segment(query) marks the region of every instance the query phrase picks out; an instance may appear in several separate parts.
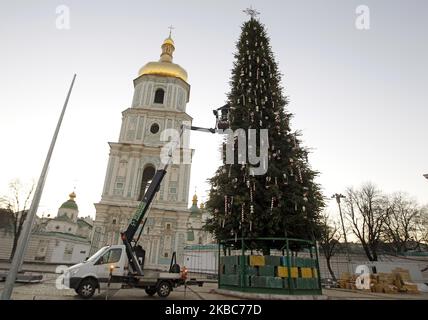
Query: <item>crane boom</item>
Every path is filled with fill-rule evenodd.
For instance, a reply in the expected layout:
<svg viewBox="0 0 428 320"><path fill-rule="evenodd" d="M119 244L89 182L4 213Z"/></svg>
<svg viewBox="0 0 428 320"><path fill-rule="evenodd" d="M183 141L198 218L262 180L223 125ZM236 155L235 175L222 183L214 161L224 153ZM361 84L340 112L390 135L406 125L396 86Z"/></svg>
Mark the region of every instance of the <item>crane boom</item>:
<svg viewBox="0 0 428 320"><path fill-rule="evenodd" d="M143 219L146 215L156 195L160 188L160 185L167 172L167 168L172 161L173 152L179 143L184 130L185 130L186 126L182 125L180 129L179 139L173 143L168 151L168 160L160 166L160 167L156 172L135 213L125 232L121 232L121 237L126 249L128 259L134 272L140 275L143 275L142 267L138 261L135 251L131 245L131 243Z"/></svg>

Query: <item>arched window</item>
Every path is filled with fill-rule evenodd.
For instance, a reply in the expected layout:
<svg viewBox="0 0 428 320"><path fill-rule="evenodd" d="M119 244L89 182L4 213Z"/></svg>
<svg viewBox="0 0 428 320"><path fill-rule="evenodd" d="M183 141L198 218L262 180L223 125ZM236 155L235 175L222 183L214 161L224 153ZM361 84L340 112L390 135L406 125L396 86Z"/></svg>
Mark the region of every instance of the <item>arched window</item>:
<svg viewBox="0 0 428 320"><path fill-rule="evenodd" d="M159 89L156 90L155 93L154 103L163 104L164 100L164 94L165 94L164 90L159 88Z"/></svg>
<svg viewBox="0 0 428 320"><path fill-rule="evenodd" d="M150 165L146 167L143 172L141 185L140 189L140 193L138 199L140 201L142 200L145 193L147 187L151 181L155 173L155 168L151 165Z"/></svg>

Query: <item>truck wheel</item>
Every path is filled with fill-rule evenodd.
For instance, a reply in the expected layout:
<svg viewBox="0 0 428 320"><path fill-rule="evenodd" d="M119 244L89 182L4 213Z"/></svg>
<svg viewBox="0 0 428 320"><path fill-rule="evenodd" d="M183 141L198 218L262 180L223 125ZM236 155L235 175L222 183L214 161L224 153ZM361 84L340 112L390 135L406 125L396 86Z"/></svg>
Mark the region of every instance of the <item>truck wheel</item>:
<svg viewBox="0 0 428 320"><path fill-rule="evenodd" d="M87 299L91 298L94 295L97 285L95 281L91 279L85 279L83 280L82 280L77 290L78 295L82 298Z"/></svg>
<svg viewBox="0 0 428 320"><path fill-rule="evenodd" d="M160 281L157 287L157 293L159 297L164 298L168 297L172 289L170 283L167 281Z"/></svg>
<svg viewBox="0 0 428 320"><path fill-rule="evenodd" d="M147 295L152 296L157 292L155 291L157 291L155 287L148 287L144 289L146 290L145 291Z"/></svg>

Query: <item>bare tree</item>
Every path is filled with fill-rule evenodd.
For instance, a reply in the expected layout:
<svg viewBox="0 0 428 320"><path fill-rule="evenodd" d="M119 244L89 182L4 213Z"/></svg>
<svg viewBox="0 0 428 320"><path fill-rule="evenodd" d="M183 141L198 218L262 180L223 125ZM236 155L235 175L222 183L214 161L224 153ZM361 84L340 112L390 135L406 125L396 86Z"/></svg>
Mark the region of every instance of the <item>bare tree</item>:
<svg viewBox="0 0 428 320"><path fill-rule="evenodd" d="M428 245L428 205L426 205L422 207L422 212L419 225L421 229L421 235L420 240L421 238L421 243L423 243L426 245Z"/></svg>
<svg viewBox="0 0 428 320"><path fill-rule="evenodd" d="M389 199L388 214L385 220L384 231L384 241L393 249L395 253L402 253L411 250L417 249L422 241L425 233L423 222L426 217L427 212L415 200L410 198L407 194L400 192L390 195Z"/></svg>
<svg viewBox="0 0 428 320"><path fill-rule="evenodd" d="M320 243L321 249L326 259L327 267L331 275L333 280L335 281L337 280L331 266L331 259L337 251L337 245L341 237L338 224L334 222L330 222L327 213L321 217L320 226Z"/></svg>
<svg viewBox="0 0 428 320"><path fill-rule="evenodd" d="M344 209L347 220L350 224L353 234L358 238L369 261L378 261L378 251L382 233L385 223L386 218L389 212L387 199L382 194L372 183L366 183L358 190L354 190L352 187L347 189Z"/></svg>
<svg viewBox="0 0 428 320"><path fill-rule="evenodd" d="M29 188L24 187L18 179L11 181L9 185L10 196L5 196L0 198L0 205L9 212L12 216L13 245L11 252L10 259L12 259L15 252L19 237L22 230L23 225L26 218L29 207L31 203L31 199L34 189L35 184L33 182Z"/></svg>

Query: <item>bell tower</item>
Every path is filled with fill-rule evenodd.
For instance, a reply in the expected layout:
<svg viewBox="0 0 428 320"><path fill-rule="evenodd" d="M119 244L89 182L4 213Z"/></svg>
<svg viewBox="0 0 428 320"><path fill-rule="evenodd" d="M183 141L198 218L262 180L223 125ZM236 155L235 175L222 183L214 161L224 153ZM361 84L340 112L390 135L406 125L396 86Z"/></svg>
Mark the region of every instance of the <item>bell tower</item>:
<svg viewBox="0 0 428 320"><path fill-rule="evenodd" d="M186 105L189 100L190 86L187 82L187 72L177 64L173 63L174 43L171 35L162 42L160 60L148 63L141 68L134 82L134 93L131 107L122 112L122 123L118 142L109 142L110 152L101 200L95 204L96 212L91 251L94 252L104 245L121 243L120 232L124 231L160 163L160 153L165 141L161 141L161 133L167 129L175 129L179 131L181 124L185 121L191 123L192 119L186 112ZM191 164L171 164L147 216L147 221L140 242L146 252L146 266L165 269L169 265L172 253L176 251L178 263L182 263L186 231L186 224L189 214L187 207Z"/></svg>

